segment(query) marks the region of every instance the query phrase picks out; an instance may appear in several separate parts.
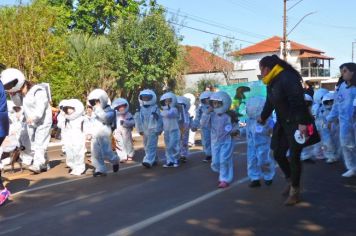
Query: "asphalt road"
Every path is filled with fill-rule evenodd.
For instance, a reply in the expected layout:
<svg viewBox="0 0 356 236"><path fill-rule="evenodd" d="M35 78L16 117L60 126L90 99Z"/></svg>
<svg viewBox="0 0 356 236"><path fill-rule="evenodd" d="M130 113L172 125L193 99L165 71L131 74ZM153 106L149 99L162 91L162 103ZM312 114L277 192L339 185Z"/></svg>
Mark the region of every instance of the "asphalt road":
<svg viewBox="0 0 356 236"><path fill-rule="evenodd" d="M344 168L342 163L327 165L322 160L314 164L305 164L303 179L303 202L294 207L283 207L284 198L280 194L286 184L279 169L271 187L263 185L256 189L249 188L246 176L246 141L237 139L234 153L235 169L235 182L226 190L217 189L217 174L212 172L208 164L202 162L204 156L199 146L193 149L188 162L180 167L168 169L158 166L147 170L139 164L143 156L141 140L137 140L136 145L138 149L135 162L122 164L117 174L112 173L105 177L92 178L90 169L81 177L70 176L67 172L58 147L49 148L52 170L38 175L33 175L26 171L13 174L6 172L4 176L8 179L7 184L12 193L11 200L0 208L0 235L153 235L245 235L356 235L356 178L346 179L341 178ZM164 158L164 149L160 148L159 157Z"/></svg>

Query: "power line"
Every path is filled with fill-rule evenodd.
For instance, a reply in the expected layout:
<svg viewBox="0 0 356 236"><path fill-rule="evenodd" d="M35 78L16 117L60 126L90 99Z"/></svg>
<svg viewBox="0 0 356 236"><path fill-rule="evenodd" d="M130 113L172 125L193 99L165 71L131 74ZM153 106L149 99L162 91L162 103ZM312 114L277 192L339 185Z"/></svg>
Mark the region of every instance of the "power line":
<svg viewBox="0 0 356 236"><path fill-rule="evenodd" d="M217 22L204 18L184 12L183 11L167 7L165 7L170 14L174 14L179 16L188 18L192 20L212 26L222 28L230 31L239 33L244 34L251 37L262 39L266 38L268 36L251 32L241 29L234 27L228 26L224 24ZM183 15L178 13L181 12L185 14ZM177 11L178 12L173 12L173 11Z"/></svg>
<svg viewBox="0 0 356 236"><path fill-rule="evenodd" d="M252 42L247 40L237 38L230 36L223 35L218 33L211 32L206 30L200 29L193 27L192 27L178 23L174 22L168 20L167 22L171 24L172 24L186 28L201 32L209 34L214 35L225 38L232 40L234 40L244 42L251 44L256 44L256 42ZM275 47L271 45L264 44L260 44L274 49L275 49Z"/></svg>

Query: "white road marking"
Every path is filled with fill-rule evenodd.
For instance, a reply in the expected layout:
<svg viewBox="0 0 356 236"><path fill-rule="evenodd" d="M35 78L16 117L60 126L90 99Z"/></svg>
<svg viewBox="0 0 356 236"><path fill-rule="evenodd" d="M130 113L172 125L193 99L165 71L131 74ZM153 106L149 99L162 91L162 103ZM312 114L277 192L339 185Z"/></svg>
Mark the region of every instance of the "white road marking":
<svg viewBox="0 0 356 236"><path fill-rule="evenodd" d="M80 180L91 178L93 178L92 174L87 176L79 177L74 179L66 180L50 184L41 186L28 189L24 190L14 193L10 196L15 197L17 197L16 196L35 191L51 187L63 184L74 182ZM121 171L133 168L139 166L141 166L141 164L135 164L135 165L119 169ZM112 171L107 172L110 173L112 173Z"/></svg>
<svg viewBox="0 0 356 236"><path fill-rule="evenodd" d="M26 214L26 212L22 213L20 213L9 217L1 218L0 219L0 220L3 224L4 221L12 220L17 218Z"/></svg>
<svg viewBox="0 0 356 236"><path fill-rule="evenodd" d="M109 236L128 236L133 234L138 231L167 218L178 213L182 211L190 208L219 194L229 190L230 189L248 181L248 177L246 177L242 179L233 183L229 188L223 189L218 189L203 195L195 199L183 204L179 206L166 211L159 214L146 219L142 221L114 232L108 235Z"/></svg>
<svg viewBox="0 0 356 236"><path fill-rule="evenodd" d="M4 231L2 231L1 230L0 235L5 235L12 232L16 231L22 228L20 225L19 227L14 228Z"/></svg>
<svg viewBox="0 0 356 236"><path fill-rule="evenodd" d="M74 182L85 179L92 178L93 178L92 175L88 175L88 176L79 177L74 179L66 180L58 182L45 185L37 187L31 188L17 192L12 194L12 197L16 197L23 194L36 191L39 190L45 189L51 187ZM122 168L121 167L119 171L121 171L131 169L139 166L143 166L139 163L128 167ZM190 156L192 154L204 153L204 151L197 151L193 152L190 152ZM244 144L247 142L245 141L241 141L243 142L235 142L235 145ZM107 172L110 173L112 173L112 171Z"/></svg>
<svg viewBox="0 0 356 236"><path fill-rule="evenodd" d="M99 195L106 192L107 191L102 191L98 192L90 194L80 196L74 199L69 200L61 202L53 206L56 207L57 207L72 203L78 201L91 197L98 195Z"/></svg>

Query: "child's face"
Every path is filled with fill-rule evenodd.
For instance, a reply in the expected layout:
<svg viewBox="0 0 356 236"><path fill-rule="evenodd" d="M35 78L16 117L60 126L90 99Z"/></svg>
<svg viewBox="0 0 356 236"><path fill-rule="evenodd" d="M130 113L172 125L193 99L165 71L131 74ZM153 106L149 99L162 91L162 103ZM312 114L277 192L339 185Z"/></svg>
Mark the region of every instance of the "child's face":
<svg viewBox="0 0 356 236"><path fill-rule="evenodd" d="M165 101L165 105L168 106L172 103L172 99L168 98L170 99L166 99Z"/></svg>
<svg viewBox="0 0 356 236"><path fill-rule="evenodd" d="M74 113L75 109L71 107L66 107L65 106L64 111L67 115L70 115Z"/></svg>
<svg viewBox="0 0 356 236"><path fill-rule="evenodd" d="M213 100L211 103L213 108L218 108L222 106L222 102L220 101Z"/></svg>
<svg viewBox="0 0 356 236"><path fill-rule="evenodd" d="M207 105L209 104L209 99L207 98L203 99L201 101L202 104Z"/></svg>
<svg viewBox="0 0 356 236"><path fill-rule="evenodd" d="M152 97L151 95L141 95L141 100L144 101L150 101Z"/></svg>
<svg viewBox="0 0 356 236"><path fill-rule="evenodd" d="M87 106L87 107L86 111L88 115L91 115L93 110L94 109L90 106Z"/></svg>
<svg viewBox="0 0 356 236"><path fill-rule="evenodd" d="M126 107L126 103L125 105L120 105L122 106L117 107L117 110L120 112L125 112L127 105Z"/></svg>

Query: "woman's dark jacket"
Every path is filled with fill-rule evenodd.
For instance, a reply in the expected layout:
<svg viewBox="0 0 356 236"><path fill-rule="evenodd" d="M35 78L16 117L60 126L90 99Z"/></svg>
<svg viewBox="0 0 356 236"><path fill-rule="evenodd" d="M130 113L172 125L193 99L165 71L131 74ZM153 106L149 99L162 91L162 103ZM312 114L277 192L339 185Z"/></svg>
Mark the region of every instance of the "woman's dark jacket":
<svg viewBox="0 0 356 236"><path fill-rule="evenodd" d="M277 122L284 124L284 123L303 124L310 124L311 120L311 116L304 100L304 91L301 82L301 78L292 72L287 70L283 70L273 79L267 87L267 98L261 116L262 120L266 120L272 113L274 109L277 116Z"/></svg>

